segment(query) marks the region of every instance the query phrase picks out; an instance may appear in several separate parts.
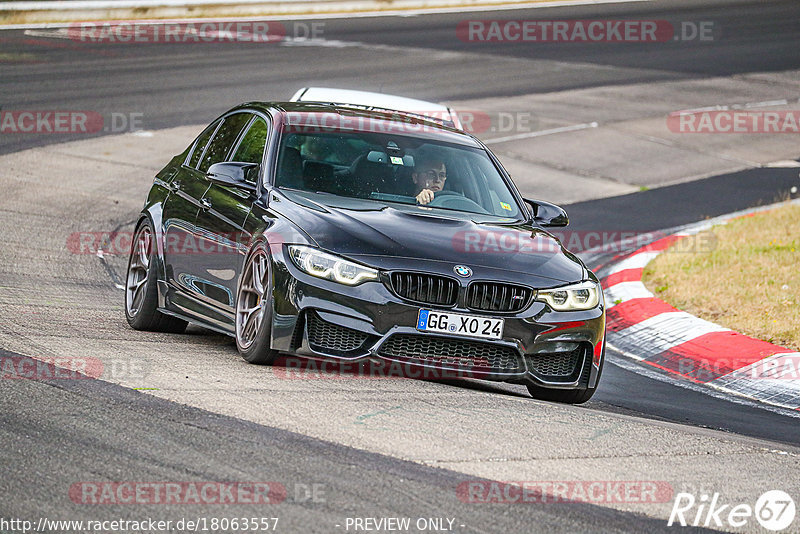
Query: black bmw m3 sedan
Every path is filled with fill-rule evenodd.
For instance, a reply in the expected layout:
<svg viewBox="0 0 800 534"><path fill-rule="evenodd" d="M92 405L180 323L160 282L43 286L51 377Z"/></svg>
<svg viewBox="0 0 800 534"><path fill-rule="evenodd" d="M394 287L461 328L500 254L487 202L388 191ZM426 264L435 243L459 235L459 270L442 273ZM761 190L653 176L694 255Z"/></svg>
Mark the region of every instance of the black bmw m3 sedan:
<svg viewBox="0 0 800 534"><path fill-rule="evenodd" d="M182 333L188 321L234 337L241 356L250 363L271 364L281 355L355 362L397 362L417 368L447 370L469 377L524 384L535 398L568 403L585 403L596 391L604 361L605 313L602 291L596 277L545 228L568 224L566 212L551 203L523 198L495 156L474 136L412 113L319 103L275 102L241 104L215 120L156 176L136 226L126 279L125 312L133 329Z"/></svg>

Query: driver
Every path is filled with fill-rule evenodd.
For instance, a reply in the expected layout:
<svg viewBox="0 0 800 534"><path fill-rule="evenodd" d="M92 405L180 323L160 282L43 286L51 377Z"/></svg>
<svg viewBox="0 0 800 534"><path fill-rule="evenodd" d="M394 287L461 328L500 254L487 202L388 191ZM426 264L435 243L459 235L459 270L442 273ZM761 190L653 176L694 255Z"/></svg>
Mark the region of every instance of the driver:
<svg viewBox="0 0 800 534"><path fill-rule="evenodd" d="M434 193L442 190L444 186L447 176L446 166L442 159L433 155L426 155L419 158L415 166L415 170L412 174L412 178L415 188L415 194L417 202L422 205L426 205L434 199Z"/></svg>

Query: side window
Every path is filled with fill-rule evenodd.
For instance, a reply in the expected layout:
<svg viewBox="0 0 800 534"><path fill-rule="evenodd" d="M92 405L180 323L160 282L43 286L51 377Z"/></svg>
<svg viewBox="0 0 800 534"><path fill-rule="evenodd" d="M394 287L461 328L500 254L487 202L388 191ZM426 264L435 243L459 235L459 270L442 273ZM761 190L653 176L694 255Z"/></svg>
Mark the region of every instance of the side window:
<svg viewBox="0 0 800 534"><path fill-rule="evenodd" d="M218 125L220 121L216 121L209 126L196 140L193 151L188 163L188 167L196 168L199 161L207 144Z"/></svg>
<svg viewBox="0 0 800 534"><path fill-rule="evenodd" d="M212 164L223 161L245 125L250 120L251 115L247 113L238 113L233 115L226 117L215 135L209 144L198 168L199 171L205 173Z"/></svg>
<svg viewBox="0 0 800 534"><path fill-rule="evenodd" d="M257 117L253 122L247 131L231 159L231 161L261 164L262 163L268 131L267 123L262 117Z"/></svg>

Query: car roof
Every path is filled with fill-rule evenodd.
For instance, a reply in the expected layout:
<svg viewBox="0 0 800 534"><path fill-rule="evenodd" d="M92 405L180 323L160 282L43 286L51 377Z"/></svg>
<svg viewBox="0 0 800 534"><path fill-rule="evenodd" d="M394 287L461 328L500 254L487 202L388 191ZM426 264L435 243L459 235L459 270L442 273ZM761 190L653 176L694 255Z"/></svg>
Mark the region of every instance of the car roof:
<svg viewBox="0 0 800 534"><path fill-rule="evenodd" d="M297 127L298 132L310 132L316 129L321 132L342 131L356 131L404 135L482 148L482 144L473 136L461 130L446 126L440 122L421 116L401 114L399 118L396 110L363 109L350 106L315 102L249 102L236 107L233 111L237 109L252 108L282 114L281 122L286 125L293 125Z"/></svg>
<svg viewBox="0 0 800 534"><path fill-rule="evenodd" d="M337 104L344 106L353 106L367 109L400 111L412 115L423 116L454 128L463 129L456 113L450 108L444 105L422 100L388 94L346 89L319 87L305 87L298 90L291 99L292 102L313 102Z"/></svg>

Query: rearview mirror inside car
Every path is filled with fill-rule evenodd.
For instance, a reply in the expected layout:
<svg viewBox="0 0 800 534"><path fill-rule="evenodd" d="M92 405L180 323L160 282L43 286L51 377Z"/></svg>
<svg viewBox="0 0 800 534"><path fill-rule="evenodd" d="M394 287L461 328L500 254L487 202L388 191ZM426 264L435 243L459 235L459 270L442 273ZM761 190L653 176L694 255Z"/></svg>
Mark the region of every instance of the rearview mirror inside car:
<svg viewBox="0 0 800 534"><path fill-rule="evenodd" d="M387 163L389 160L388 155L384 152L373 150L367 154L367 161L374 163Z"/></svg>
<svg viewBox="0 0 800 534"><path fill-rule="evenodd" d="M393 165L400 165L408 167L414 167L415 164L413 156L409 155L399 156L390 156L384 152L374 150L367 153L367 160L370 162L384 164L390 163Z"/></svg>

